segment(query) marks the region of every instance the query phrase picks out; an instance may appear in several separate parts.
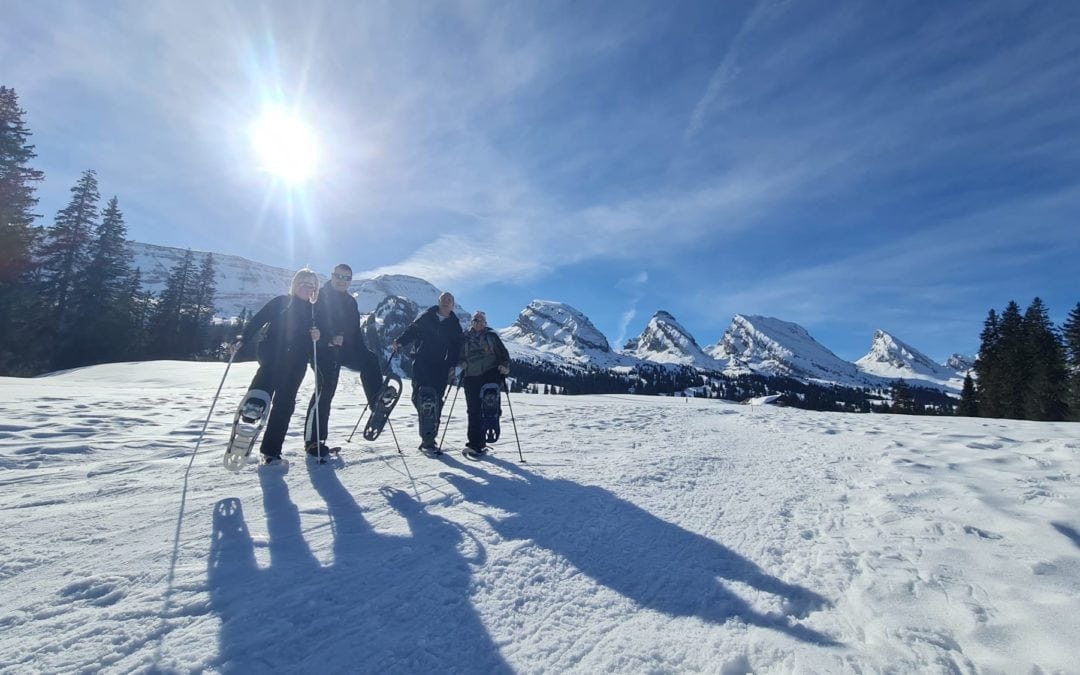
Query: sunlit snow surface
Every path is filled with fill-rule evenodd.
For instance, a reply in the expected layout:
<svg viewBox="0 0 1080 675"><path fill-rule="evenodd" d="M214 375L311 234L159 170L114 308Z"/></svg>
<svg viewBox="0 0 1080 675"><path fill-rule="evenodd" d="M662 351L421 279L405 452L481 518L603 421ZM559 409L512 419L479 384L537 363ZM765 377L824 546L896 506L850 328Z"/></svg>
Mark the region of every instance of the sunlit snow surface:
<svg viewBox="0 0 1080 675"><path fill-rule="evenodd" d="M398 456L389 429L376 443L344 443L360 412L362 395L354 374L345 375L331 422L331 443L345 445L337 465L309 465L302 456L297 417L286 444L290 470L226 472L219 463L233 409L253 373L254 364L233 365L203 445L186 480L187 465L225 365L159 362L100 366L32 380L0 379L0 663L4 672L146 671L307 672L580 672L1076 672L1080 647L1080 425L878 415L824 414L792 409L653 397L516 395L512 401L527 463L520 465L507 409L496 455L479 463L418 456L414 416L406 398L391 419L406 456ZM463 404L458 397L446 446L464 442Z"/></svg>

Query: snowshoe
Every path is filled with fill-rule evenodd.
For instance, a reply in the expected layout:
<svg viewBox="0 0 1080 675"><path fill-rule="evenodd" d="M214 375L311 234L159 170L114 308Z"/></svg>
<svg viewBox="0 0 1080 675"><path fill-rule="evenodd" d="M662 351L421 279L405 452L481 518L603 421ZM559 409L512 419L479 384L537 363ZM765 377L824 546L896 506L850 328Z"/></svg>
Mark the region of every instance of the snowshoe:
<svg viewBox="0 0 1080 675"><path fill-rule="evenodd" d="M484 442L493 443L497 442L500 436L500 428L499 419L501 415L501 394L499 385L495 383L489 383L482 386L480 390L481 412L481 425L484 432Z"/></svg>
<svg viewBox="0 0 1080 675"><path fill-rule="evenodd" d="M419 447L419 451L426 456L432 458L441 456L443 453L439 447L432 442L431 444L422 443Z"/></svg>
<svg viewBox="0 0 1080 675"><path fill-rule="evenodd" d="M485 455L487 448L483 447L479 449L470 444L466 444L465 448L462 451L462 455L467 459L473 461L478 461Z"/></svg>
<svg viewBox="0 0 1080 675"><path fill-rule="evenodd" d="M423 442L421 447L436 447L435 439L438 431L439 421L439 397L434 388L424 386L419 389L417 400L417 405L419 416L419 432Z"/></svg>
<svg viewBox="0 0 1080 675"><path fill-rule="evenodd" d="M374 402L370 407L371 411L363 432L363 437L370 442L376 440L384 428L392 411L400 398L402 390L402 383L400 377L390 372L384 379L383 384Z"/></svg>
<svg viewBox="0 0 1080 675"><path fill-rule="evenodd" d="M260 390L249 390L238 409L234 418L230 439L223 458L223 466L232 471L239 471L246 463L264 425L270 409L271 397L268 392Z"/></svg>
<svg viewBox="0 0 1080 675"><path fill-rule="evenodd" d="M275 471L279 470L287 472L289 467L289 462L281 457L279 456L263 455L259 467L259 471Z"/></svg>
<svg viewBox="0 0 1080 675"><path fill-rule="evenodd" d="M340 447L329 447L324 443L314 444L316 443L308 443L305 448L306 453L310 456L314 457L323 458L327 457L332 454L338 454L340 451Z"/></svg>

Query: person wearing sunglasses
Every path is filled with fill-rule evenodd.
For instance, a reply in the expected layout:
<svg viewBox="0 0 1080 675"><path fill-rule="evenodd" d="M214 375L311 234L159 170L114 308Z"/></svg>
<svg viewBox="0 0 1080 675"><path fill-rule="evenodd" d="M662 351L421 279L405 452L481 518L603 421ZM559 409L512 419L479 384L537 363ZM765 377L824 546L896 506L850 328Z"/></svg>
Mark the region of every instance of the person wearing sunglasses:
<svg viewBox="0 0 1080 675"><path fill-rule="evenodd" d="M356 300L348 291L353 272L350 266L343 263L336 266L319 294L315 307L316 322L326 327L328 340L319 343L317 354L317 373L318 392L311 395L305 425L305 450L309 455L323 457L330 453L325 442L328 436L330 410L339 380L342 365L359 370L365 391L370 401L377 394L381 378L377 359L366 347L360 329L360 316ZM319 438L314 438L317 429ZM374 375L370 372L373 364Z"/></svg>
<svg viewBox="0 0 1080 675"><path fill-rule="evenodd" d="M256 343L259 367L251 383L241 414L245 421L256 422L264 418L266 413L264 401L271 401L269 416L260 446L263 464L281 464L282 447L295 406L297 393L312 357L312 343L321 340L323 333L312 309L320 288L318 276L310 269L304 268L296 272L291 282L289 294L273 298L248 321L240 338L232 347L237 351L245 344Z"/></svg>
<svg viewBox="0 0 1080 675"><path fill-rule="evenodd" d="M504 378L509 373L510 355L498 334L488 326L485 313L477 310L471 319L470 328L466 333L462 342L461 357L462 379L467 407L468 428L467 433L466 453L473 457L482 454L486 448L485 430L482 418L481 388L486 384L493 383L501 386Z"/></svg>
<svg viewBox="0 0 1080 675"><path fill-rule="evenodd" d="M439 296L437 305L431 307L413 321L392 344L395 354L405 345L416 343L413 366L412 387L412 400L420 418L421 451L437 451L435 439L444 396L447 388L454 375L455 367L459 359L462 333L460 322L453 310L455 300L452 294L445 292ZM425 428L420 391L429 387L436 396L435 420L432 428Z"/></svg>

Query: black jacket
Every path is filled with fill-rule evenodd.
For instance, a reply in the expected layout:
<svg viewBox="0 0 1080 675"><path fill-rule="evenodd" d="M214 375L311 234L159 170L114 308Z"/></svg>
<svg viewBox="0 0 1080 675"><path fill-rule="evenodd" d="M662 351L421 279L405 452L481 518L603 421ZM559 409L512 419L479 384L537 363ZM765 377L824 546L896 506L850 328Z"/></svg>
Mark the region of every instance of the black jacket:
<svg viewBox="0 0 1080 675"><path fill-rule="evenodd" d="M432 368L442 366L446 371L457 365L461 349L462 331L459 321L455 313L451 311L448 317L441 320L438 316L438 306L432 306L413 322L396 340L403 347L414 342L418 343L414 357L415 363Z"/></svg>
<svg viewBox="0 0 1080 675"><path fill-rule="evenodd" d="M332 288L331 282L327 282L320 291L315 307L316 316L320 326L326 326L324 339L325 344L332 344L334 337L340 335L344 337L343 349L351 349L360 338L360 316L355 298L347 292L340 292Z"/></svg>
<svg viewBox="0 0 1080 675"><path fill-rule="evenodd" d="M311 340L309 331L314 323L322 333L321 341L326 339L326 326L320 323L317 316L313 322L311 303L297 298L291 295L282 295L272 299L250 319L244 329L241 338L246 345L252 344L257 335L263 335L258 344L259 361L263 362L267 358L277 358L291 353L311 355Z"/></svg>

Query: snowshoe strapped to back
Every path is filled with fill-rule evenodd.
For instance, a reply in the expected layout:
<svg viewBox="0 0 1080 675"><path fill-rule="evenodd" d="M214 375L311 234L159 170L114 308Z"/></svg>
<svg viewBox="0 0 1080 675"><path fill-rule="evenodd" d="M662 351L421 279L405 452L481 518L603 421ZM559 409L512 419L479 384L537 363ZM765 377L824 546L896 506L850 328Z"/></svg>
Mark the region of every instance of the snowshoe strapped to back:
<svg viewBox="0 0 1080 675"><path fill-rule="evenodd" d="M501 397L499 384L494 383L483 384L480 390L481 414L481 422L484 433L484 442L489 443L494 443L498 441L500 434L500 428L499 419L501 415L500 401Z"/></svg>

